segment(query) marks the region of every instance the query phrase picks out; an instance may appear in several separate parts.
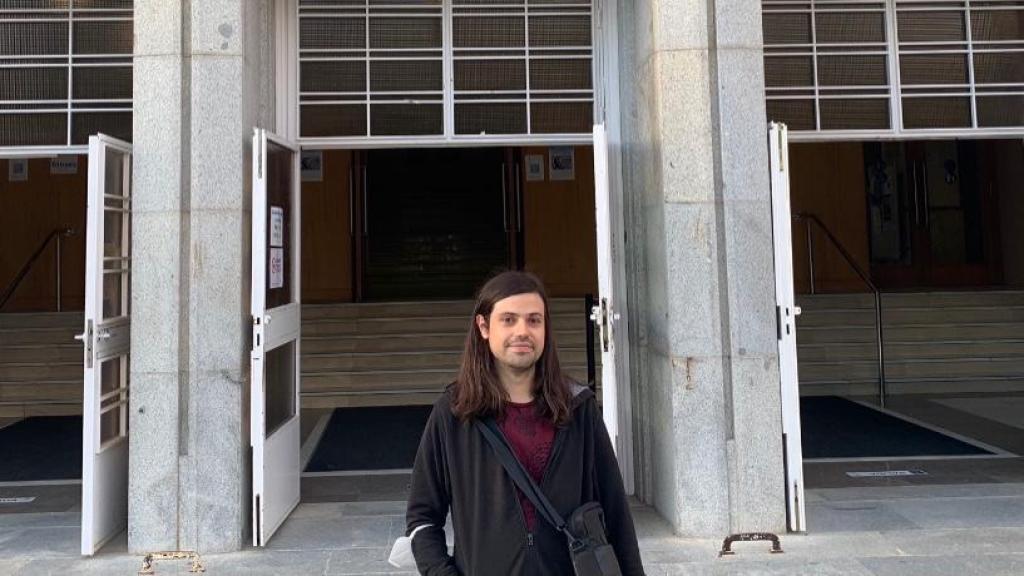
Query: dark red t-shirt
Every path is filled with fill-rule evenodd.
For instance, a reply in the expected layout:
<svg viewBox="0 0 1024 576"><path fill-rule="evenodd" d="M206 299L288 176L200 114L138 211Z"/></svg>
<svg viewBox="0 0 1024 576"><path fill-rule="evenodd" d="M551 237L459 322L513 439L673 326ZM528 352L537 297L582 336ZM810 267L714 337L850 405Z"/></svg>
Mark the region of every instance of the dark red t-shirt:
<svg viewBox="0 0 1024 576"><path fill-rule="evenodd" d="M541 416L537 408L536 400L525 404L507 403L504 416L498 423L501 430L511 447L514 454L536 483L539 485L542 479L551 453L555 432L555 427L551 420ZM528 531L532 531L536 523L537 513L535 506L517 489L519 500L522 507Z"/></svg>

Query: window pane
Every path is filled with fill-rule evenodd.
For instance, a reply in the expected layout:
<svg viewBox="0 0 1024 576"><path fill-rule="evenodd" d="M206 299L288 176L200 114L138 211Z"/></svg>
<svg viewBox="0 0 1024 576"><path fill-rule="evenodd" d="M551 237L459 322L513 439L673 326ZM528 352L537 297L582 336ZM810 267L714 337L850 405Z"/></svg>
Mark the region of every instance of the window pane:
<svg viewBox="0 0 1024 576"><path fill-rule="evenodd" d="M268 437L278 428L294 416L296 411L295 394L295 345L293 341L265 353L264 385L265 395L265 433Z"/></svg>
<svg viewBox="0 0 1024 576"><path fill-rule="evenodd" d="M455 130L457 134L522 134L527 132L526 121L526 103L486 103L460 104L456 103L455 108Z"/></svg>
<svg viewBox="0 0 1024 576"><path fill-rule="evenodd" d="M898 35L900 42L962 41L966 39L966 33L963 11L924 12L920 11L905 12L898 12L897 20L898 26Z"/></svg>
<svg viewBox="0 0 1024 576"><path fill-rule="evenodd" d="M371 108L371 134L375 136L435 135L443 134L444 130L443 121L443 106L439 104L373 104Z"/></svg>
<svg viewBox="0 0 1024 576"><path fill-rule="evenodd" d="M765 58L765 77L766 87L814 87L814 76L812 56L774 56Z"/></svg>
<svg viewBox="0 0 1024 576"><path fill-rule="evenodd" d="M982 127L1005 127L1024 126L1024 95L1013 95L1009 96L978 96L977 101L978 125Z"/></svg>
<svg viewBox="0 0 1024 576"><path fill-rule="evenodd" d="M442 79L442 64L441 60L425 61L413 61L387 60L370 62L370 90L375 91L391 92L410 91L439 91L443 90Z"/></svg>
<svg viewBox="0 0 1024 576"><path fill-rule="evenodd" d="M925 84L966 84L969 80L968 76L966 54L904 54L900 55L900 66L901 82L906 85Z"/></svg>
<svg viewBox="0 0 1024 576"><path fill-rule="evenodd" d="M300 64L301 92L366 92L366 61L330 61L326 62L316 61L314 62L304 62Z"/></svg>
<svg viewBox="0 0 1024 576"><path fill-rule="evenodd" d="M526 90L526 63L524 59L500 60L458 60L454 61L455 90L459 91L500 90Z"/></svg>
<svg viewBox="0 0 1024 576"><path fill-rule="evenodd" d="M777 14L766 12L763 15L763 40L765 44L810 44L812 40L809 14L803 14L785 13Z"/></svg>
<svg viewBox="0 0 1024 576"><path fill-rule="evenodd" d="M294 152L275 143L267 141L266 176L267 184L266 239L267 245L266 306L269 309L294 302L292 291L292 223Z"/></svg>
<svg viewBox="0 0 1024 576"><path fill-rule="evenodd" d="M821 86L851 86L862 85L883 86L887 85L887 64L885 56L818 56L818 78Z"/></svg>
<svg viewBox="0 0 1024 576"><path fill-rule="evenodd" d="M592 104L588 102L550 102L540 103L536 102L531 104L531 132L536 133L582 133L591 130L593 125L593 113Z"/></svg>
<svg viewBox="0 0 1024 576"><path fill-rule="evenodd" d="M1011 40L1024 40L1024 9L1013 11L986 11L972 8L971 15L972 41L977 42Z"/></svg>
<svg viewBox="0 0 1024 576"><path fill-rule="evenodd" d="M846 13L824 12L815 14L816 34L817 43L862 43L885 42L885 18L883 12L852 12Z"/></svg>
<svg viewBox="0 0 1024 576"><path fill-rule="evenodd" d="M785 123L790 130L816 130L814 100L767 100L766 105L768 120Z"/></svg>
<svg viewBox="0 0 1024 576"><path fill-rule="evenodd" d="M67 113L20 113L18 114L0 114L0 146L21 146L64 145L67 141Z"/></svg>
<svg viewBox="0 0 1024 576"><path fill-rule="evenodd" d="M531 89L542 90L588 90L592 88L592 60L588 59L530 59L530 81Z"/></svg>
<svg viewBox="0 0 1024 576"><path fill-rule="evenodd" d="M909 129L926 128L946 128L969 127L971 123L970 118L970 102L968 97L948 97L916 98L904 97L902 102L904 127Z"/></svg>
<svg viewBox="0 0 1024 576"><path fill-rule="evenodd" d="M307 18L300 18L299 44L301 49L366 49L365 15L354 18L325 18L321 19Z"/></svg>
<svg viewBox="0 0 1024 576"><path fill-rule="evenodd" d="M886 129L890 127L889 116L889 101L885 99L825 99L820 102L822 130L853 129Z"/></svg>
<svg viewBox="0 0 1024 576"><path fill-rule="evenodd" d="M975 82L979 84L990 83L1024 83L1024 53L1016 52L1007 52L1003 53L978 53L974 54L975 70Z"/></svg>
<svg viewBox="0 0 1024 576"><path fill-rule="evenodd" d="M103 319L116 318L122 316L122 291L125 275L121 273L112 272L103 274Z"/></svg>
<svg viewBox="0 0 1024 576"><path fill-rule="evenodd" d="M345 136L367 136L367 127L366 104L358 104L324 105L302 105L300 116L300 135L304 137Z"/></svg>

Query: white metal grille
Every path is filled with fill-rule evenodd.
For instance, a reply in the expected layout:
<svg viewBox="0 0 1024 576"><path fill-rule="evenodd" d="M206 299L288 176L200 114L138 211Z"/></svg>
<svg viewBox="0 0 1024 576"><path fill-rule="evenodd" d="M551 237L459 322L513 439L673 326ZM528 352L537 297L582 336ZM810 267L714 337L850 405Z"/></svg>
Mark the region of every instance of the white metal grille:
<svg viewBox="0 0 1024 576"><path fill-rule="evenodd" d="M766 93L769 120L783 121L796 131L856 136L952 133L972 134L1024 132L1024 0L762 0Z"/></svg>
<svg viewBox="0 0 1024 576"><path fill-rule="evenodd" d="M450 140L537 135L589 135L593 122L593 45L591 0L299 0L299 138L321 139L418 137Z"/></svg>
<svg viewBox="0 0 1024 576"><path fill-rule="evenodd" d="M59 146L79 146L87 144L89 135L100 131L130 142L132 133L133 0L0 0L0 147Z"/></svg>

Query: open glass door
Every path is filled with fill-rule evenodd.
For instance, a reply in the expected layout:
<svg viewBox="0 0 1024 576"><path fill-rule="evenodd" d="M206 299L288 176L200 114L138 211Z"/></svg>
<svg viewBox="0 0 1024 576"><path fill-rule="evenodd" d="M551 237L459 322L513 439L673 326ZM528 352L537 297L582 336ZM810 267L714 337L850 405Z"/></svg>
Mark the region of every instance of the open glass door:
<svg viewBox="0 0 1024 576"><path fill-rule="evenodd" d="M783 429L788 529L797 532L806 530L801 435L800 408L795 317L801 312L795 304L793 273L792 237L792 220L790 202L787 130L784 124L772 123L769 130L771 200L773 219L773 232L778 340Z"/></svg>
<svg viewBox="0 0 1024 576"><path fill-rule="evenodd" d="M129 303L130 275L130 252L131 145L101 134L89 137L86 266L84 332L76 337L84 346L83 454L81 548L83 555L91 555L127 527L128 491L128 422L129 382L128 361L130 337Z"/></svg>
<svg viewBox="0 0 1024 576"><path fill-rule="evenodd" d="M634 492L629 386L619 386L619 382L628 382L628 365L625 355L628 350L627 333L620 311L625 309L624 279L619 273L622 267L622 210L613 210L614 174L610 164L609 139L604 124L594 124L593 145L595 180L595 204L599 298L591 313L591 318L597 325L601 359L601 397L603 418L617 456L627 493Z"/></svg>
<svg viewBox="0 0 1024 576"><path fill-rule="evenodd" d="M300 234L299 153L296 145L257 128L253 136L252 259L251 309L253 320L253 346L251 354L251 388L250 429L253 460L253 543L263 547L300 500L300 437L299 414L300 379Z"/></svg>

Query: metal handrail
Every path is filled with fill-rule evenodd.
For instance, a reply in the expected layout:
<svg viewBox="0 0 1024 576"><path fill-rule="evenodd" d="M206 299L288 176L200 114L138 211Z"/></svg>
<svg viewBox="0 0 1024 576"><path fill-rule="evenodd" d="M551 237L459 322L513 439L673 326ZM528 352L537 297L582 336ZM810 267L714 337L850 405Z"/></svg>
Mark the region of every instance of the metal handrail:
<svg viewBox="0 0 1024 576"><path fill-rule="evenodd" d="M62 239L77 233L74 229L68 226L53 229L27 260L13 279L0 295L0 310L5 306L39 258L51 242L56 238L56 252L55 256L56 264L56 310L62 312Z"/></svg>
<svg viewBox="0 0 1024 576"><path fill-rule="evenodd" d="M808 251L809 282L811 295L816 293L814 257L814 238L812 225L817 226L825 235L848 264L873 293L874 298L879 384L879 405L884 408L887 391L885 371L884 339L883 332L881 292L838 239L816 215L807 213L793 213L793 219L798 222L802 221L805 225Z"/></svg>

